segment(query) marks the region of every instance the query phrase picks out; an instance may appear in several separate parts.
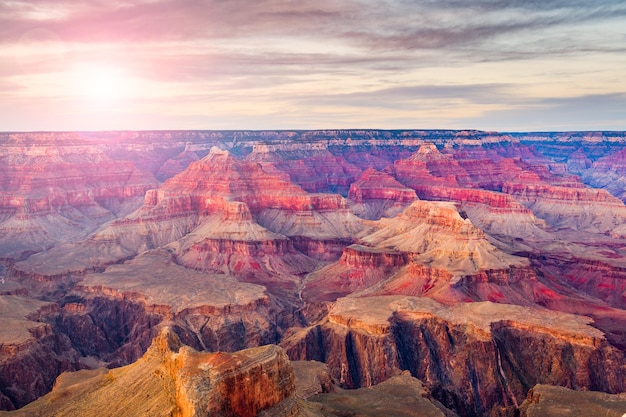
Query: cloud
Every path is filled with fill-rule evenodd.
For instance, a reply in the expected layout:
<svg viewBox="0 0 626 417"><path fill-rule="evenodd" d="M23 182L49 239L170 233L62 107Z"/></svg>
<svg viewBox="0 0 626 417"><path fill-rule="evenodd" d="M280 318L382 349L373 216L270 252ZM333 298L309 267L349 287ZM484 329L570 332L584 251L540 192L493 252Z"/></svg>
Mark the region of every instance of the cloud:
<svg viewBox="0 0 626 417"><path fill-rule="evenodd" d="M516 131L527 131L590 130L624 130L626 126L626 115L623 110L626 106L626 91L603 94L582 95L566 98L545 98L527 102L524 106L513 109L499 110L487 112L467 123L471 126L481 126L485 129Z"/></svg>
<svg viewBox="0 0 626 417"><path fill-rule="evenodd" d="M44 2L45 7L32 6L34 2L17 0L0 8L0 40L7 41L36 27L44 28L57 34L67 42L147 42L188 39L207 39L294 34L311 35L316 28L333 26L347 9L327 0L318 1L314 3L277 0L261 0L257 1L237 0L224 1L178 0L110 2L98 1L83 2L49 1Z"/></svg>
<svg viewBox="0 0 626 417"><path fill-rule="evenodd" d="M18 90L25 110L29 100L57 99L50 108L62 110L64 87L54 80L68 80L76 67L117 67L147 95L132 98L154 110L160 121L168 111L195 123L206 113L219 107L219 116L205 118L207 122L254 120L261 126L287 119L294 125L334 120L324 125L380 121L379 127L411 121L414 116L427 114L439 123L451 123L455 111L460 121L482 123L488 128L492 116L513 125L516 110L526 122L534 117L549 122L542 109L564 119L567 113L583 119L583 100L547 101L549 96L579 95L589 101L588 91L598 92L598 103L622 104L619 98L608 95L621 79L626 48L626 3L622 0L542 0L518 1L492 0L359 0L300 2L281 0L13 0L0 3L0 105L10 109ZM591 111L595 120L608 120ZM620 120L609 107L612 120ZM164 101L160 110L155 99ZM562 69L567 76L554 75Z"/></svg>
<svg viewBox="0 0 626 417"><path fill-rule="evenodd" d="M519 103L521 99L513 94L515 86L506 84L468 84L464 85L418 85L386 88L363 92L327 94L323 95L313 95L295 99L298 105L309 105L361 108L378 108L412 110L427 109L440 106L434 101L454 102L456 106L461 102L467 104L484 104L501 103L505 101Z"/></svg>

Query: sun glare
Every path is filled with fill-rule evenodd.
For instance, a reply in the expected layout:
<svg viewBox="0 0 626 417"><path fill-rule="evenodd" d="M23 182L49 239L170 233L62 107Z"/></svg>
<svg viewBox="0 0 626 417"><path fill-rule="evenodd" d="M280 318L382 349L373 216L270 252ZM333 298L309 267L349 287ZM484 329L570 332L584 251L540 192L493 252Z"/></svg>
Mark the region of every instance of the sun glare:
<svg viewBox="0 0 626 417"><path fill-rule="evenodd" d="M118 101L124 92L124 78L122 73L119 69L113 68L83 68L76 74L78 91L80 95L101 103L109 103Z"/></svg>

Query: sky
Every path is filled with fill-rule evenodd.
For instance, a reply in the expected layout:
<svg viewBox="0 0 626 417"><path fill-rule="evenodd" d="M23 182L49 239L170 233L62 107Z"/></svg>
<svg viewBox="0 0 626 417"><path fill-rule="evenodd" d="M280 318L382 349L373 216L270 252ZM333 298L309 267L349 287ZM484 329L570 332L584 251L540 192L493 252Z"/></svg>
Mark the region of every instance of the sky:
<svg viewBox="0 0 626 417"><path fill-rule="evenodd" d="M510 131L626 130L626 0L591 1L587 0L319 0L313 1L247 0L0 0L0 131L69 130L218 129L470 129Z"/></svg>

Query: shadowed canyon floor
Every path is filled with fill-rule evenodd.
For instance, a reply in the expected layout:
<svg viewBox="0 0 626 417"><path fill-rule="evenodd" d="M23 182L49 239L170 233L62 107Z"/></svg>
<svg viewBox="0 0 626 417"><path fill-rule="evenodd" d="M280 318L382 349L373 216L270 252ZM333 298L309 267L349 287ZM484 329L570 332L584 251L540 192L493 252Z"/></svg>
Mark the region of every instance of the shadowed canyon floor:
<svg viewBox="0 0 626 417"><path fill-rule="evenodd" d="M626 386L626 140L624 132L504 134L474 131L339 131L252 132L186 131L175 132L1 133L0 140L0 408L10 415L339 416L456 416L623 415Z"/></svg>

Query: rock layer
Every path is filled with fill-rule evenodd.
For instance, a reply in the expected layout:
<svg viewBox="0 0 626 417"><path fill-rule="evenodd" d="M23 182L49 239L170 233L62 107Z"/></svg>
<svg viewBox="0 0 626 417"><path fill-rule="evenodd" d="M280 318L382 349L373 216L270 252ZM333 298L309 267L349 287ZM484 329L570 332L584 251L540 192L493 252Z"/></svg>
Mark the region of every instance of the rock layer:
<svg viewBox="0 0 626 417"><path fill-rule="evenodd" d="M103 369L66 374L60 377L52 392L24 408L6 415L25 416L118 416L121 412L126 416L173 416L186 417L212 415L245 417L260 415L264 412L274 416L289 417L298 415L298 408L295 398L294 376L287 357L281 349L272 345L246 350L231 354L221 353L201 353L181 344L175 334L165 329L154 341L144 356L132 365L108 371Z"/></svg>
<svg viewBox="0 0 626 417"><path fill-rule="evenodd" d="M393 297L341 298L330 311L328 321L296 334L284 341L283 345L292 359L310 359L326 361L333 377L348 387L370 386L388 378L399 369L409 370L412 375L424 381L435 397L445 405L464 415L484 415L499 407L515 407L522 403L528 389L538 383L557 383L575 389L599 390L607 392L623 392L626 388L624 381L626 369L623 353L607 343L602 333L589 325L591 321L582 317L532 308L489 303L471 303L445 307L429 298ZM523 366L522 363L534 363L533 367Z"/></svg>

